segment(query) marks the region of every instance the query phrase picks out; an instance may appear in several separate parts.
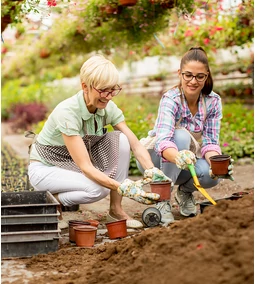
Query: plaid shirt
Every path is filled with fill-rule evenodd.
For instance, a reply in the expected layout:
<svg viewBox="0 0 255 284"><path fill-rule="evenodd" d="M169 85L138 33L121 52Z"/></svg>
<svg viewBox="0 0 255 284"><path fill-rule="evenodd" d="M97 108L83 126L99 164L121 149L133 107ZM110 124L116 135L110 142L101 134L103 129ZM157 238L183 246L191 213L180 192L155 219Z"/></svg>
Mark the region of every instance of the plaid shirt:
<svg viewBox="0 0 255 284"><path fill-rule="evenodd" d="M174 140L174 133L177 121L178 122L182 116L182 119L179 126L193 132L202 132L202 146L201 151L203 158L207 151L215 151L221 154L221 150L219 145L220 123L222 116L222 105L220 96L212 91L210 94L204 97L206 109L206 114L205 114L202 95L200 95L198 105L198 111L195 116L192 115L189 109L187 102L183 95L183 105L181 98L181 93L177 87L175 87L166 92L161 99L158 112L158 116L153 130L149 131L149 136L157 136L157 139L155 147L156 152L160 155L166 148L174 148L178 150Z"/></svg>

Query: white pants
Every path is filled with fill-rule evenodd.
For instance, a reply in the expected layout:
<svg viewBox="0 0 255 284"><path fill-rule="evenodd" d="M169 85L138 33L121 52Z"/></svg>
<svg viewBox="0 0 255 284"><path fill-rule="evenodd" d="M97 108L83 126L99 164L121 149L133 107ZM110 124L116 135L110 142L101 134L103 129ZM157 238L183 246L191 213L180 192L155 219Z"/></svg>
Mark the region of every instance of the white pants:
<svg viewBox="0 0 255 284"><path fill-rule="evenodd" d="M86 177L84 174L64 169L54 166L48 166L40 162L32 162L28 168L28 174L30 182L34 189L40 191L49 191L53 194L58 194L59 201L65 206L71 206L77 204L86 204L95 202L104 198L110 193L109 189L98 184ZM122 182L128 177L128 173L130 161L130 146L127 138L122 132L119 137L119 157L118 168L115 176L115 180Z"/></svg>

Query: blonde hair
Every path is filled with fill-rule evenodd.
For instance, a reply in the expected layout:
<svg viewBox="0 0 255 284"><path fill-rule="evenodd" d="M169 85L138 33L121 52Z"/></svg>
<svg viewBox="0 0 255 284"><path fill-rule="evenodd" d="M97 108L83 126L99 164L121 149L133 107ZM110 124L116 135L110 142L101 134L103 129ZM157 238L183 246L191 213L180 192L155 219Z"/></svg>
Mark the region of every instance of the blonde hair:
<svg viewBox="0 0 255 284"><path fill-rule="evenodd" d="M111 61L107 60L104 56L98 54L91 57L86 61L85 61L80 70L80 77L81 83L85 83L88 88L90 88L94 87L98 89L103 89L112 88L116 86L118 84L119 80L119 73L115 66Z"/></svg>

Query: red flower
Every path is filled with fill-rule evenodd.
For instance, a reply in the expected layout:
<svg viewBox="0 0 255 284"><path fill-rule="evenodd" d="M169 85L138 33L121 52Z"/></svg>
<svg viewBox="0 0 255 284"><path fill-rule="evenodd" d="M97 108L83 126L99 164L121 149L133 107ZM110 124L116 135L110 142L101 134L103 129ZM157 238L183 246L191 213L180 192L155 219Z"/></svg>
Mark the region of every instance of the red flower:
<svg viewBox="0 0 255 284"><path fill-rule="evenodd" d="M209 44L210 40L209 38L205 38L204 40L204 44L207 45Z"/></svg>
<svg viewBox="0 0 255 284"><path fill-rule="evenodd" d="M192 36L193 34L194 33L190 30L187 30L184 35L187 36Z"/></svg>
<svg viewBox="0 0 255 284"><path fill-rule="evenodd" d="M47 4L49 7L54 6L56 6L57 5L56 0L47 0Z"/></svg>

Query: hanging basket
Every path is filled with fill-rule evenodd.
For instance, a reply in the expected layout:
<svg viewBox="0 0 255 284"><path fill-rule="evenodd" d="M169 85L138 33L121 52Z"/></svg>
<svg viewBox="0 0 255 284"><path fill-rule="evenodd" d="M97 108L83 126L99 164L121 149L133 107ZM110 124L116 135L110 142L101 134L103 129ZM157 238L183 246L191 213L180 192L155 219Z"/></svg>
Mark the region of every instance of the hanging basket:
<svg viewBox="0 0 255 284"><path fill-rule="evenodd" d="M132 6L136 5L137 1L138 0L119 0L120 5L125 6Z"/></svg>

